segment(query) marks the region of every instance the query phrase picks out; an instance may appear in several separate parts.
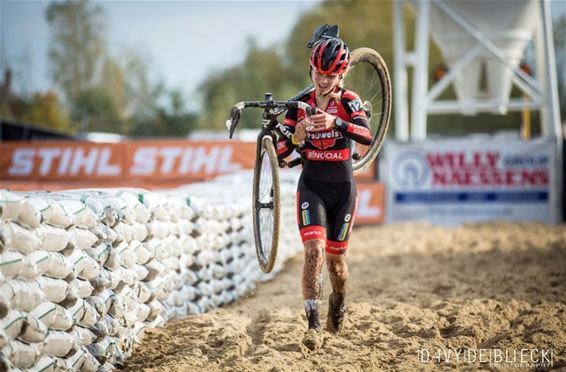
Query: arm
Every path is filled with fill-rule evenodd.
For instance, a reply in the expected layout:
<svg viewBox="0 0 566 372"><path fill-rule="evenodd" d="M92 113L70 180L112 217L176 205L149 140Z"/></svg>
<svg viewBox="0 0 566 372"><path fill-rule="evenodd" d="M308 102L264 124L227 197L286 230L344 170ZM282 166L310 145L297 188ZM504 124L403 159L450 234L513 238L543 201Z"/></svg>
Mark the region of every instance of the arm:
<svg viewBox="0 0 566 372"><path fill-rule="evenodd" d="M364 145L369 145L372 143L373 137L368 125L367 118L360 116L353 118L351 123L343 120L339 118L336 118L335 123L336 127L340 129L345 136L350 138L355 141Z"/></svg>
<svg viewBox="0 0 566 372"><path fill-rule="evenodd" d="M283 160L293 152L298 142L292 140L295 135L297 124L297 109L288 109L283 125L289 132L293 133L293 138L289 139L285 137L280 138L277 144L277 154L279 160Z"/></svg>

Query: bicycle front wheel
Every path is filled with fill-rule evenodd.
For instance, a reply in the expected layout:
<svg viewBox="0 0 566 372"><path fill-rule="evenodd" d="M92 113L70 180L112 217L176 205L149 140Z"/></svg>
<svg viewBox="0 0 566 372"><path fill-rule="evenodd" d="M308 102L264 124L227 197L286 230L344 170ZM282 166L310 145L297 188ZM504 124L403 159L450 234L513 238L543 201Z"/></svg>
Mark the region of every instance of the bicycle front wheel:
<svg viewBox="0 0 566 372"><path fill-rule="evenodd" d="M360 173L366 169L375 159L384 141L389 123L391 107L391 84L388 69L382 57L375 50L368 48L359 48L352 51L351 56L350 68L345 78L345 87L355 92L360 96L364 110L368 116L368 122L373 135L373 141L368 147L354 142L353 152L358 154L353 160L354 175Z"/></svg>
<svg viewBox="0 0 566 372"><path fill-rule="evenodd" d="M254 237L258 262L260 267L263 272L268 273L272 271L275 261L277 253L279 237L280 215L280 191L278 161L272 138L269 136L264 136L258 143L256 155L256 161L254 169L253 188L253 217Z"/></svg>

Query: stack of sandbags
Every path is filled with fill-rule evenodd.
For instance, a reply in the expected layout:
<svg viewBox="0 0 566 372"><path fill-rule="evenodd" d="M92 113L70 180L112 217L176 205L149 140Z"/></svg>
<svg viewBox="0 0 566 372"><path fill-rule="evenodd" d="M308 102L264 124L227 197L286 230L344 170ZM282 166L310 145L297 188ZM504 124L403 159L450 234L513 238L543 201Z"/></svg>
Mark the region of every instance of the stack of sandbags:
<svg viewBox="0 0 566 372"><path fill-rule="evenodd" d="M14 193L0 189L0 370L15 368L46 371L62 369L91 371L109 369L125 360L132 352L135 344L141 342L146 327L160 326L169 319L205 312L231 302L253 288L257 281L270 278L281 268L284 261L301 247L294 226L294 186L291 181L282 181L282 217L279 253L274 273L266 276L260 271L255 254L251 216L251 175L245 174L178 189L156 192L137 189L117 189L75 190L53 193Z"/></svg>
<svg viewBox="0 0 566 372"><path fill-rule="evenodd" d="M18 195L0 189L0 206L2 210L0 224L0 234L1 250L0 267L2 274L0 307L9 309L0 321L0 331L1 363L6 366L34 370L49 370L55 368L77 370L83 365L88 353L85 347L94 341L94 336L89 329L96 312L84 299L91 295L92 289L89 279L98 274L100 266L90 258L78 259L83 247L91 246L98 239L89 230L94 228L97 222L94 214L79 201L68 200L56 201L46 197Z"/></svg>

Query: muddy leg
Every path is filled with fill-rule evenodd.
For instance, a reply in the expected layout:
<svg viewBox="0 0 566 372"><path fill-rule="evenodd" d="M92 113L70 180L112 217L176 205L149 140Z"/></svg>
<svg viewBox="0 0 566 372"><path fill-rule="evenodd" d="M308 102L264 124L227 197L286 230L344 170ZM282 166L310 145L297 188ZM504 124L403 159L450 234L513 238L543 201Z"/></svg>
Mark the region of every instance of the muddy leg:
<svg viewBox="0 0 566 372"><path fill-rule="evenodd" d="M331 332L338 332L340 329L343 323L345 312L345 307L344 303L346 294L346 284L349 276L348 269L345 259L345 254L331 254L327 252L327 266L333 291L329 298L329 307L327 321L327 330Z"/></svg>

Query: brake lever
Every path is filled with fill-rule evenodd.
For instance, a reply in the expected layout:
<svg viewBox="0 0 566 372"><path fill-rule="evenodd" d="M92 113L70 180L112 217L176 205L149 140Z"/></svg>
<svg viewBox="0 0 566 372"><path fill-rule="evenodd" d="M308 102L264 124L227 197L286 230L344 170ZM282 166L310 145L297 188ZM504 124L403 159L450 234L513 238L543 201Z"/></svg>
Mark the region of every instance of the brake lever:
<svg viewBox="0 0 566 372"><path fill-rule="evenodd" d="M226 128L229 130L229 138L232 139L233 135L233 134L241 116L242 111L245 107L245 106L244 102L240 102L238 103L232 107L230 115L230 119L228 119L225 123Z"/></svg>

